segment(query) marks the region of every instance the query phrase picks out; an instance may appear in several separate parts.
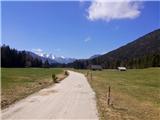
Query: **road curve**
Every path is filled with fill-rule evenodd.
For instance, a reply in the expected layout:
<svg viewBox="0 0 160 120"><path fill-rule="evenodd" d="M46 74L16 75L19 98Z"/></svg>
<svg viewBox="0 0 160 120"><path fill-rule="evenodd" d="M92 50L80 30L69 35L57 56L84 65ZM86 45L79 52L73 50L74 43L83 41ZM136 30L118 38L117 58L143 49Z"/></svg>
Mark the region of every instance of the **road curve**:
<svg viewBox="0 0 160 120"><path fill-rule="evenodd" d="M24 99L10 106L9 108L2 110L2 119L10 119L14 120L23 119L79 119L84 120L82 119L89 120L98 120L98 113L96 108L95 93L94 93L89 85L87 80L84 75L76 72L70 71L69 72L69 76L59 83L48 88L40 90L40 91L36 93L31 95Z"/></svg>

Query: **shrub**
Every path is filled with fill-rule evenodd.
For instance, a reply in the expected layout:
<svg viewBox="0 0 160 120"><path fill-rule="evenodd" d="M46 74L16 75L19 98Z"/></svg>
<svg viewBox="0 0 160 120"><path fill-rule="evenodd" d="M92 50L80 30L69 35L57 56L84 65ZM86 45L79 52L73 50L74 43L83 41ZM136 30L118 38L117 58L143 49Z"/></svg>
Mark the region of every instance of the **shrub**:
<svg viewBox="0 0 160 120"><path fill-rule="evenodd" d="M58 83L57 78L55 74L52 74L52 79L54 83Z"/></svg>
<svg viewBox="0 0 160 120"><path fill-rule="evenodd" d="M65 71L65 75L68 76L69 75L68 71Z"/></svg>

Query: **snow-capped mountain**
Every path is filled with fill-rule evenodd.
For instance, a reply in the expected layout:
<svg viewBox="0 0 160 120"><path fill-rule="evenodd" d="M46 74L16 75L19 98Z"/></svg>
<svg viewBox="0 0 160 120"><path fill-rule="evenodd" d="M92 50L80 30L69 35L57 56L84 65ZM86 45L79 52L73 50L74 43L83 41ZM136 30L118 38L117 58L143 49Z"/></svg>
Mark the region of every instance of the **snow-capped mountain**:
<svg viewBox="0 0 160 120"><path fill-rule="evenodd" d="M60 57L55 57L55 59L54 60L59 63L65 63L66 64L74 62L76 59L72 58L66 58L62 56Z"/></svg>
<svg viewBox="0 0 160 120"><path fill-rule="evenodd" d="M56 61L47 57L49 55L44 54L46 55L40 54L42 55L39 55L33 52L27 51L25 52L30 55L34 58L38 58L38 59L42 60L43 64L47 59L50 64L54 63L58 63ZM46 57L45 58L45 56L46 56Z"/></svg>
<svg viewBox="0 0 160 120"><path fill-rule="evenodd" d="M72 58L66 58L63 56L61 56L59 57L52 54L43 53L39 54L31 52L30 53L32 56L33 57L41 58L43 62L47 60L50 62L48 63L57 63L66 64L74 62L76 59Z"/></svg>
<svg viewBox="0 0 160 120"><path fill-rule="evenodd" d="M46 56L46 53L44 57L51 59L57 62L57 63L66 64L70 63L75 61L77 59L71 58L66 58L63 56L61 56L59 57L52 54L47 54Z"/></svg>

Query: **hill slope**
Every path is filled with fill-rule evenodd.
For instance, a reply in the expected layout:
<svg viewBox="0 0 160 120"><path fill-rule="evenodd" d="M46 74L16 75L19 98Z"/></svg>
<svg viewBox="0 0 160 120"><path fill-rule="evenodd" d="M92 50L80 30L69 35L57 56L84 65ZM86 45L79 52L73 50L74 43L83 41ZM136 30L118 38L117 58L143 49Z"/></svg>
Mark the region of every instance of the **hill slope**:
<svg viewBox="0 0 160 120"><path fill-rule="evenodd" d="M85 68L90 64L99 64L103 66L105 68L115 68L118 66L125 66L129 68L138 68L153 67L160 66L160 29L158 29L141 37L130 43L110 52L90 60L81 60L77 61L72 65L76 68ZM79 65L77 67L77 64L81 64Z"/></svg>
<svg viewBox="0 0 160 120"><path fill-rule="evenodd" d="M156 30L132 42L113 51L110 52L100 57L104 57L117 59L124 59L135 58L143 56L148 54L152 54L160 52L160 29L158 30Z"/></svg>

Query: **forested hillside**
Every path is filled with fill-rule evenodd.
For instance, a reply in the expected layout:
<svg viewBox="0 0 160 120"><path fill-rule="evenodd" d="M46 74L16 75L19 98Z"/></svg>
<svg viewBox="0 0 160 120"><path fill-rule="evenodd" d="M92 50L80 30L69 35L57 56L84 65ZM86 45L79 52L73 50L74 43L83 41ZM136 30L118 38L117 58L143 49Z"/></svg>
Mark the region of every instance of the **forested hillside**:
<svg viewBox="0 0 160 120"><path fill-rule="evenodd" d="M156 67L160 67L160 29L158 29L141 37L130 43L110 52L95 58L86 60L78 60L71 64L69 65L76 68L87 68L88 65L93 64L99 64L103 66L105 68L116 68L119 66L125 66L128 68L137 68Z"/></svg>

